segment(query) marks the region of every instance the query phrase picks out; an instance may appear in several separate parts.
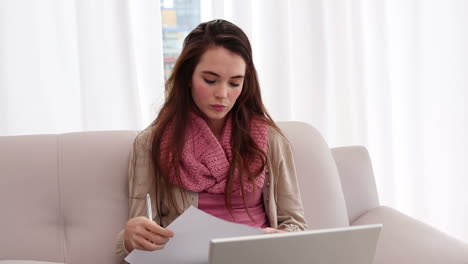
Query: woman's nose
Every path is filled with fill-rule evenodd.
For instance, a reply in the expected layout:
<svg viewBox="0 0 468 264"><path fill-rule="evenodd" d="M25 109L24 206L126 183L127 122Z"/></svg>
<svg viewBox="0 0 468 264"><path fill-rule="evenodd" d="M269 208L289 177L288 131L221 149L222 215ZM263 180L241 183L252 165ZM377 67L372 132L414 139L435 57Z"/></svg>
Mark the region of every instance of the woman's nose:
<svg viewBox="0 0 468 264"><path fill-rule="evenodd" d="M215 97L220 98L226 98L227 96L228 89L227 84L220 84L215 90Z"/></svg>

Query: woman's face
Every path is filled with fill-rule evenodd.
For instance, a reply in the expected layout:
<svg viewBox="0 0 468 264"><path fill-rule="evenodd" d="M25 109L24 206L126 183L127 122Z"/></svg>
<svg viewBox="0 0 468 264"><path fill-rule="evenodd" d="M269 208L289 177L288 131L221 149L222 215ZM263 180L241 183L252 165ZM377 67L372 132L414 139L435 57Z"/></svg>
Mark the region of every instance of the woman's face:
<svg viewBox="0 0 468 264"><path fill-rule="evenodd" d="M200 60L196 67L192 76L192 85L191 89L192 97L199 110L207 116L214 129L219 129L223 126L225 118L234 105L242 90L245 72L246 68L246 64L242 57L222 47L214 47L209 49L202 55Z"/></svg>

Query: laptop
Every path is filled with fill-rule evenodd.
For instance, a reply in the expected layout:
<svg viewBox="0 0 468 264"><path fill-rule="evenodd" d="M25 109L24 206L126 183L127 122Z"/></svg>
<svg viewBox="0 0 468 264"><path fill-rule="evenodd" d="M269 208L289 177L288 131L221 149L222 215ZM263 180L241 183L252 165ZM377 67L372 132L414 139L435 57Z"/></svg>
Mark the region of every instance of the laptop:
<svg viewBox="0 0 468 264"><path fill-rule="evenodd" d="M245 264L254 263L283 264L287 263L302 264L309 263L320 264L372 264L378 239L382 225L379 223L374 225L365 225L339 228L335 228L286 233L267 234L227 238L211 239L209 249L209 264L220 264L241 263Z"/></svg>

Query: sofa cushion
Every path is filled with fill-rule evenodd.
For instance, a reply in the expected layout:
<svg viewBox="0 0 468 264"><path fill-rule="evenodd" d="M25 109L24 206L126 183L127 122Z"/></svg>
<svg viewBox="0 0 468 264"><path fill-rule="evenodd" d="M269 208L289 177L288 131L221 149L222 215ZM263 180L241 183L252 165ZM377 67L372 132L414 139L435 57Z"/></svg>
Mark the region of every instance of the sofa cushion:
<svg viewBox="0 0 468 264"><path fill-rule="evenodd" d="M294 156L297 173L308 229L312 229L349 226L349 221L347 211L339 175L334 159L326 142L317 130L308 124L299 122L277 122L291 143Z"/></svg>
<svg viewBox="0 0 468 264"><path fill-rule="evenodd" d="M128 217L128 188L127 177L129 155L136 133L135 131L102 131L100 132L88 132L61 134L59 140L59 160L61 176L60 181L61 204L64 218L65 244L67 254L65 262L70 263L118 263L118 258L114 251L114 247L117 233L124 227Z"/></svg>
<svg viewBox="0 0 468 264"><path fill-rule="evenodd" d="M362 146L348 146L335 148L331 150L339 172L340 177L347 208L348 215L350 222L354 221L361 215L370 209L377 207L380 205L374 176L370 158L367 149Z"/></svg>
<svg viewBox="0 0 468 264"><path fill-rule="evenodd" d="M463 264L468 263L468 246L465 244L435 229L428 225L414 219L389 207L381 206L367 212L351 224L356 225L383 223L383 227L380 235L375 257L374 264L412 264L417 263L432 264L443 264L447 263L454 264Z"/></svg>

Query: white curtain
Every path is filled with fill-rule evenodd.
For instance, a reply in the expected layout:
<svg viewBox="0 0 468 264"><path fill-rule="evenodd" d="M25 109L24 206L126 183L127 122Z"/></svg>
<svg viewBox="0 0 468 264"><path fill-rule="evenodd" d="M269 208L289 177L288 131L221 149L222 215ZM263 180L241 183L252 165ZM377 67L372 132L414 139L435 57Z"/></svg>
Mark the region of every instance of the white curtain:
<svg viewBox="0 0 468 264"><path fill-rule="evenodd" d="M225 18L241 26L248 34L253 44L254 57L260 77L264 101L275 120L297 120L309 123L318 128L331 146L364 145L369 149L373 163L381 203L394 207L451 235L468 242L468 193L465 189L468 184L468 105L468 16L468 1L443 0L312 0L236 0L214 1L204 0L203 20Z"/></svg>
<svg viewBox="0 0 468 264"><path fill-rule="evenodd" d="M0 135L36 134L41 133L59 133L71 131L128 129L140 129L147 125L154 116L155 105L163 99L163 78L161 25L159 1L147 0L131 1L95 0L0 0Z"/></svg>

